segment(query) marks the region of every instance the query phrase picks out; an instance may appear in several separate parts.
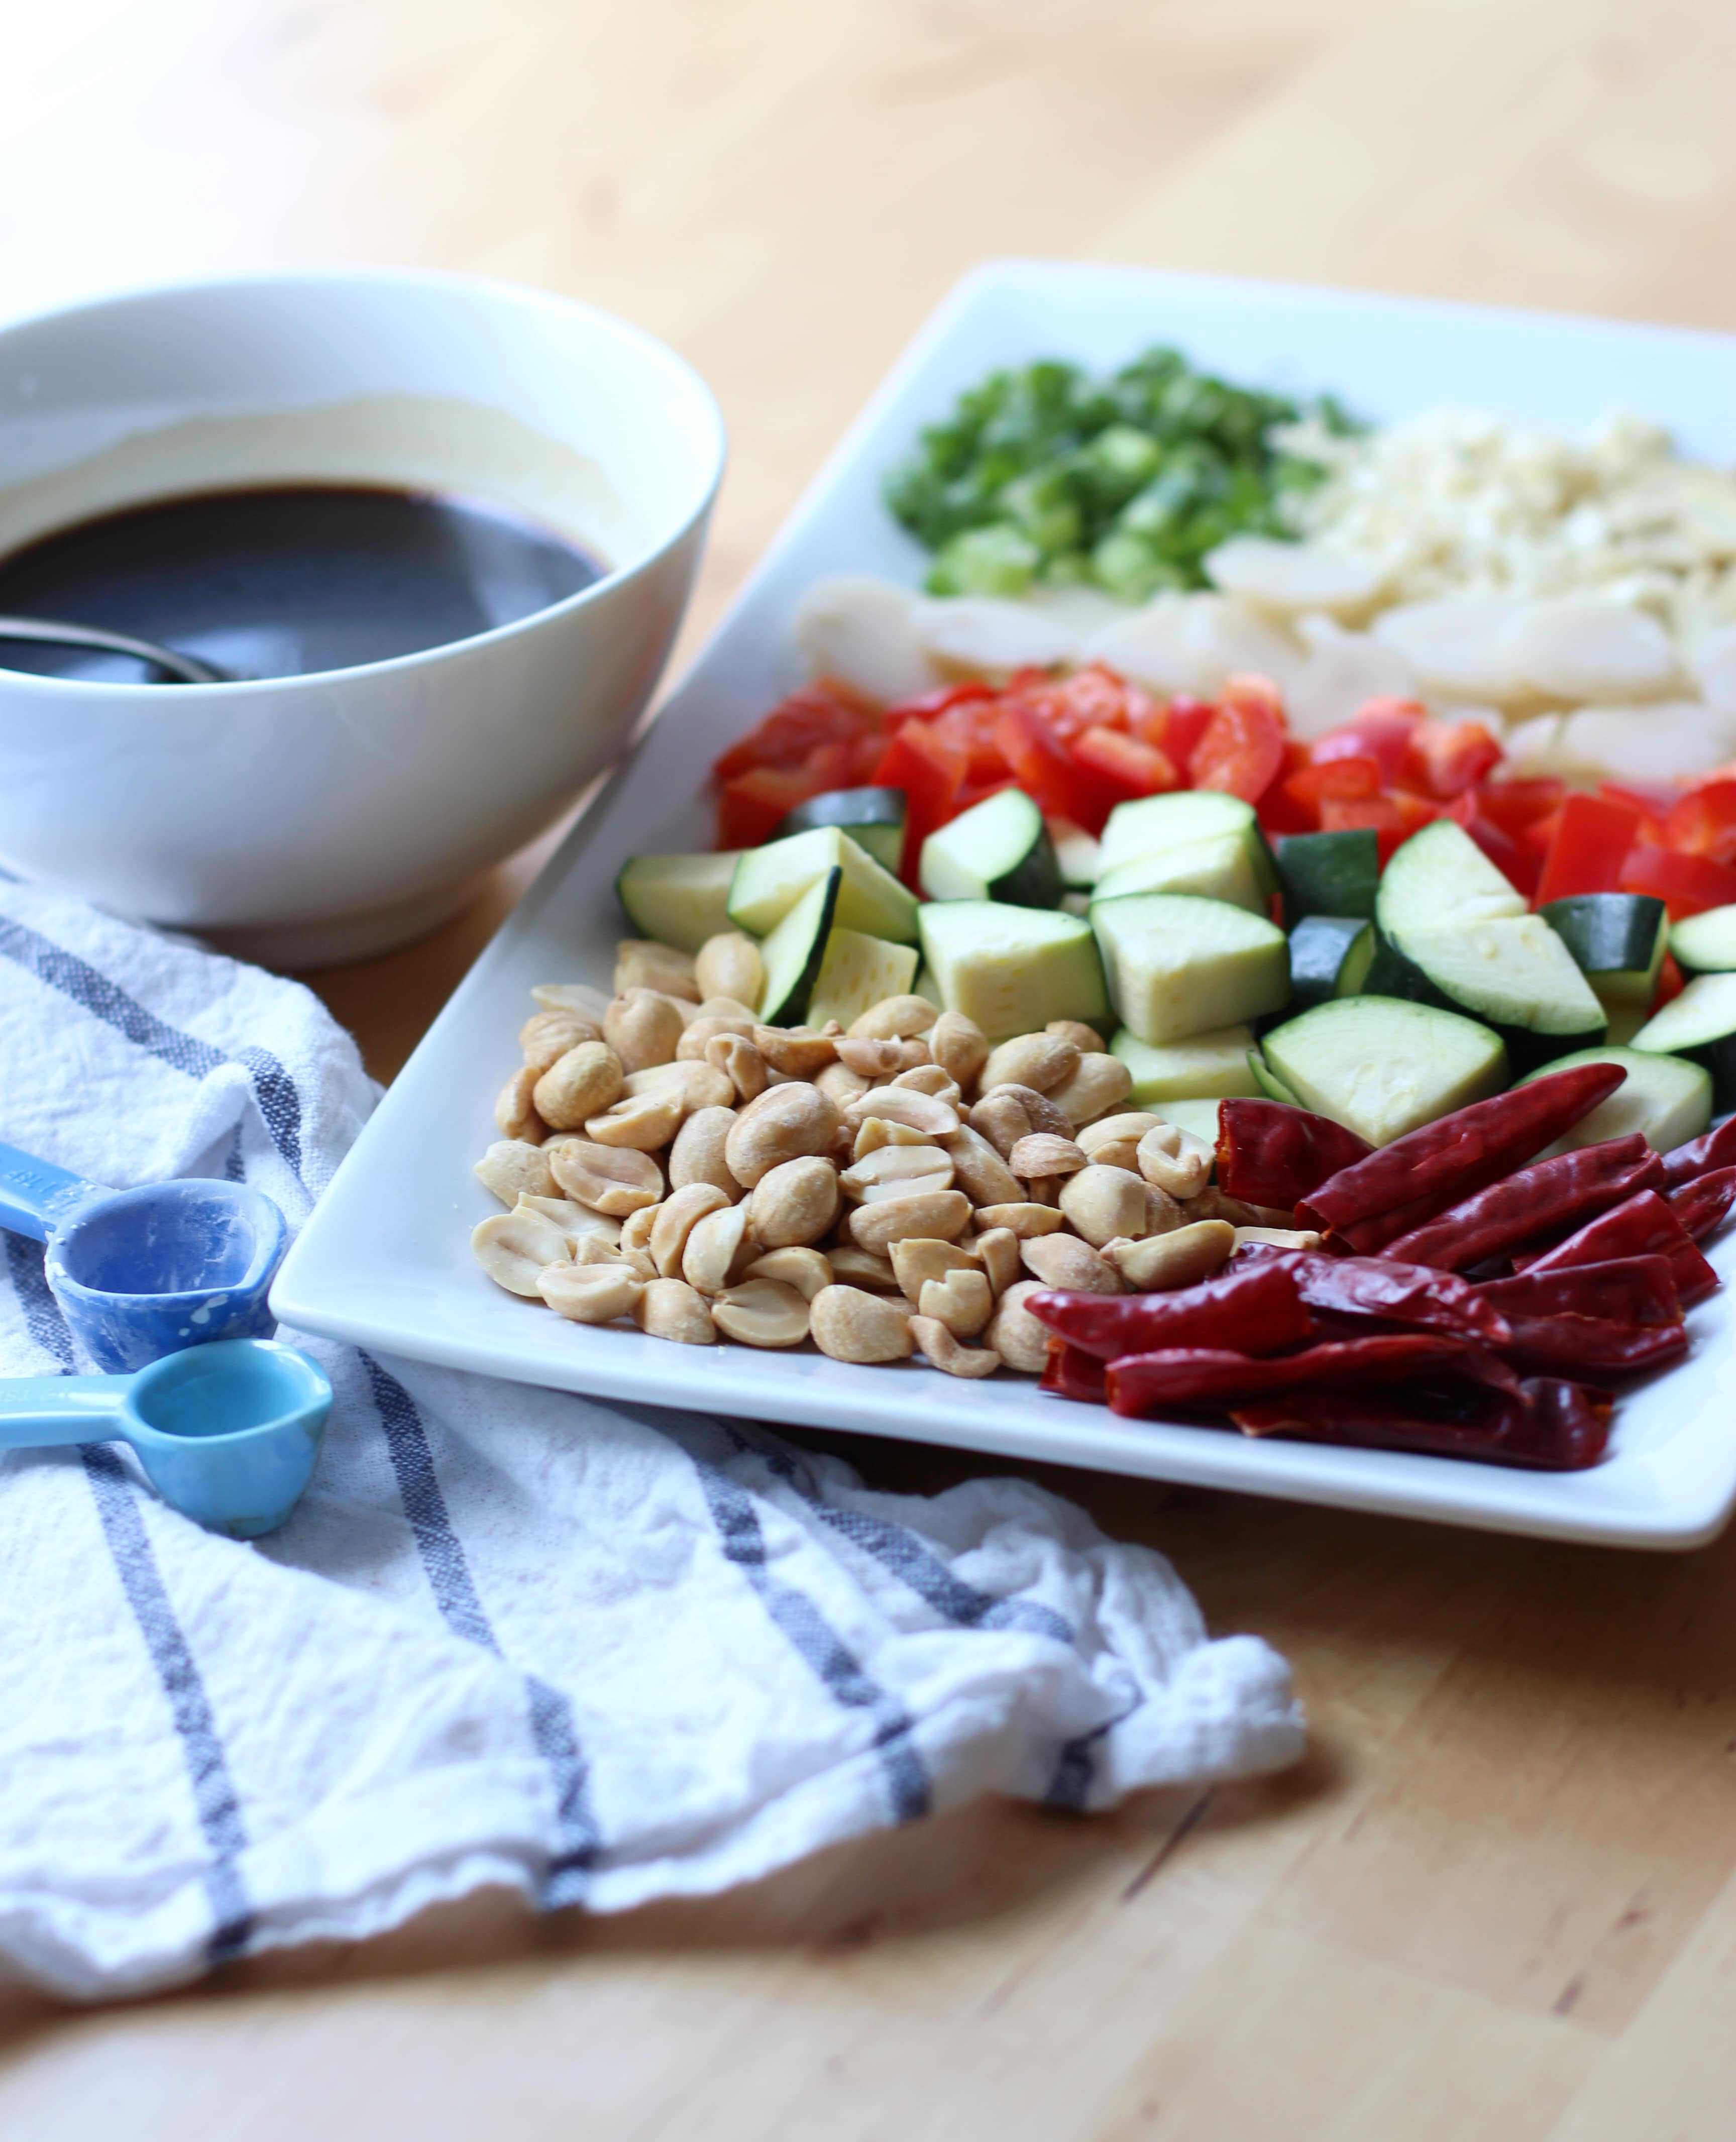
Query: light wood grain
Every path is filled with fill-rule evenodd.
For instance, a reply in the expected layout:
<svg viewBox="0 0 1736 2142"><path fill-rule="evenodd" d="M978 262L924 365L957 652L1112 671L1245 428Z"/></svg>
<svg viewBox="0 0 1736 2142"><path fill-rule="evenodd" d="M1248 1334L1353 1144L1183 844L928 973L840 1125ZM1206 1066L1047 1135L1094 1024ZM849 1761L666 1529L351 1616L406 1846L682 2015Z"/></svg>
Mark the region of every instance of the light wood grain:
<svg viewBox="0 0 1736 2142"><path fill-rule="evenodd" d="M0 2134L47 2142L246 2135L249 2142L602 2135L640 2142L1132 2142L1147 2137L1603 2142L1728 2136L1736 2079L1736 1542L1679 1561L1621 1557L1052 1473L1112 1528L1171 1553L1219 1628L1259 1631L1293 1659L1314 1725L1310 1756L1288 1778L1198 1795L1157 1794L1089 1824L995 1805L831 1852L741 1895L595 1922L479 1897L362 1949L249 1962L202 1990L122 2011L71 2016L21 1993L5 2005ZM11 22L0 196L9 305L47 303L107 284L304 258L411 260L525 277L616 307L674 341L717 385L734 436L732 467L687 645L691 649L892 355L956 274L991 252L1067 253L1736 326L1736 38L1721 0L78 0ZM318 984L389 1075L525 879L532 857L437 939ZM905 1448L838 1443L889 1486L940 1485L960 1462Z"/></svg>

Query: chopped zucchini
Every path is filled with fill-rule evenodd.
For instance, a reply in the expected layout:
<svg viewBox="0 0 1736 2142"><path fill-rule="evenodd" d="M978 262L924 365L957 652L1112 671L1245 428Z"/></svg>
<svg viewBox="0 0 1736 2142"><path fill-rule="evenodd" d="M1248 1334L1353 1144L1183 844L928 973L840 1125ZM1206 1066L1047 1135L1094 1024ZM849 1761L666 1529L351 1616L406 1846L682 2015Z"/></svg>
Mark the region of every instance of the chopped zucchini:
<svg viewBox="0 0 1736 2142"><path fill-rule="evenodd" d="M1635 1034L1630 1047L1640 1053L1679 1055L1704 1066L1712 1074L1714 1108L1720 1113L1736 1108L1736 971L1700 974Z"/></svg>
<svg viewBox="0 0 1736 2142"><path fill-rule="evenodd" d="M920 918L924 959L940 989L943 1006L973 1019L992 1042L1040 1029L1053 1019L1073 1019L1101 1027L1109 1013L1102 966L1089 923L1063 913L991 902L958 901L924 904Z"/></svg>
<svg viewBox="0 0 1736 2142"><path fill-rule="evenodd" d="M1058 903L1059 909L1071 916L1087 917L1089 912L1090 899L1088 894L1079 891L1069 890L1063 892Z"/></svg>
<svg viewBox="0 0 1736 2142"><path fill-rule="evenodd" d="M1373 829L1359 828L1280 837L1276 843L1275 862L1283 894L1285 921L1293 927L1307 916L1319 915L1373 919L1380 877L1378 836Z"/></svg>
<svg viewBox="0 0 1736 2142"><path fill-rule="evenodd" d="M822 827L833 826L846 832L888 871L895 874L900 867L907 817L907 800L903 790L887 787L865 787L822 792L793 807L769 837L775 842Z"/></svg>
<svg viewBox="0 0 1736 2142"><path fill-rule="evenodd" d="M1127 1065L1133 1078L1128 1103L1133 1108L1162 1107L1172 1097L1217 1098L1256 1095L1260 1089L1250 1069L1248 1057L1255 1039L1249 1025L1239 1024L1161 1048L1148 1045L1124 1028L1116 1032L1110 1043L1111 1052Z"/></svg>
<svg viewBox="0 0 1736 2142"><path fill-rule="evenodd" d="M1219 1124L1219 1101L1215 1096L1171 1098L1151 1111L1213 1148L1216 1144Z"/></svg>
<svg viewBox="0 0 1736 2142"><path fill-rule="evenodd" d="M1380 881L1375 911L1383 934L1389 938L1406 936L1413 929L1524 916L1527 902L1464 830L1451 820L1438 820L1398 847Z"/></svg>
<svg viewBox="0 0 1736 2142"><path fill-rule="evenodd" d="M1533 1078L1586 1063L1608 1063L1620 1065L1627 1074L1622 1084L1549 1149L1554 1153L1640 1132L1660 1153L1698 1137L1709 1126L1712 1111L1712 1078L1706 1069L1681 1058L1605 1047L1558 1059L1529 1076Z"/></svg>
<svg viewBox="0 0 1736 2142"><path fill-rule="evenodd" d="M1047 826L1036 804L1019 789L1007 787L965 811L923 841L919 876L927 899L988 901L1038 908L1054 908L1063 887Z"/></svg>
<svg viewBox="0 0 1736 2142"><path fill-rule="evenodd" d="M1101 847L1096 837L1070 821L1053 817L1047 822L1063 887L1073 890L1088 891L1101 873Z"/></svg>
<svg viewBox="0 0 1736 2142"><path fill-rule="evenodd" d="M821 827L743 852L737 863L728 895L727 914L732 925L757 936L768 936L802 896L834 867L843 873L836 917L840 925L895 942L915 942L916 938L916 901L908 891L851 837L833 827Z"/></svg>
<svg viewBox="0 0 1736 2142"><path fill-rule="evenodd" d="M1228 832L1237 835L1246 846L1254 874L1268 896L1280 889L1276 870L1252 806L1237 797L1211 789L1173 792L1121 803L1110 812L1102 839L1101 871L1105 874L1128 862Z"/></svg>
<svg viewBox="0 0 1736 2142"><path fill-rule="evenodd" d="M925 964L920 967L910 986L910 993L922 998L940 1010L945 1008L940 986L930 968Z"/></svg>
<svg viewBox="0 0 1736 2142"><path fill-rule="evenodd" d="M1111 996L1123 1024L1152 1046L1166 1044L1280 1010L1289 1000L1288 947L1283 933L1268 920L1224 901L1182 895L1147 894L1092 903L1090 921L1102 950Z"/></svg>
<svg viewBox="0 0 1736 2142"><path fill-rule="evenodd" d="M1300 1009L1333 999L1361 993L1377 948L1374 923L1355 917L1309 915L1295 925L1289 939L1292 999Z"/></svg>
<svg viewBox="0 0 1736 2142"><path fill-rule="evenodd" d="M1736 971L1736 906L1726 905L1685 918L1673 924L1669 933L1669 950L1686 974Z"/></svg>
<svg viewBox="0 0 1736 2142"><path fill-rule="evenodd" d="M896 945L848 929L835 927L831 931L806 1013L806 1023L818 1027L834 1019L847 1029L861 1014L887 998L910 993L917 967L917 953L913 946Z"/></svg>
<svg viewBox="0 0 1736 2142"><path fill-rule="evenodd" d="M1410 1130L1500 1090L1507 1083L1508 1064L1505 1045L1492 1030L1459 1014L1408 1000L1365 995L1325 1003L1266 1033L1262 1045L1265 1059L1282 1085L1302 1106L1335 1120L1375 1146L1385 1146Z"/></svg>
<svg viewBox="0 0 1736 2142"><path fill-rule="evenodd" d="M1225 901L1263 917L1269 914L1270 901L1250 859L1248 845L1240 833L1224 833L1180 845L1116 866L1101 876L1092 894L1092 903L1147 892L1189 894Z"/></svg>
<svg viewBox="0 0 1736 2142"><path fill-rule="evenodd" d="M765 975L758 1016L768 1024L799 1024L805 1019L832 931L845 877L841 866L833 866L801 895L759 947Z"/></svg>
<svg viewBox="0 0 1736 2142"><path fill-rule="evenodd" d="M1544 905L1537 912L1563 940L1596 995L1606 1008L1616 1002L1649 1004L1654 997L1669 931L1664 901L1651 896L1605 892L1566 897Z"/></svg>
<svg viewBox="0 0 1736 2142"><path fill-rule="evenodd" d="M1276 1073L1265 1059L1260 1049L1255 1046L1248 1051L1249 1070L1260 1095L1282 1104L1300 1106L1296 1094Z"/></svg>
<svg viewBox="0 0 1736 2142"><path fill-rule="evenodd" d="M1649 1006L1642 1004L1616 1002L1607 1006L1608 1027L1605 1039L1605 1046L1625 1048L1630 1046L1634 1037L1646 1023L1650 1014Z"/></svg>
<svg viewBox="0 0 1736 2142"><path fill-rule="evenodd" d="M616 880L617 896L636 933L692 955L709 939L732 928L727 906L731 881L739 857L735 852L634 856L622 869Z"/></svg>

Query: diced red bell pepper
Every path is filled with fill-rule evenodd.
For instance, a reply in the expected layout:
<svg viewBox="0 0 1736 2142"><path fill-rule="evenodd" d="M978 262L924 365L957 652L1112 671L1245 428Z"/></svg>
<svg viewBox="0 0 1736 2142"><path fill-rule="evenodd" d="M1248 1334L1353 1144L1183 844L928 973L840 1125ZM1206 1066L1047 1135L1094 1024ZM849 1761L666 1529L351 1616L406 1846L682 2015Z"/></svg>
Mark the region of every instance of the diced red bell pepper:
<svg viewBox="0 0 1736 2142"><path fill-rule="evenodd" d="M914 884L923 840L954 816L969 771L968 755L960 746L938 733L935 726L917 720L904 723L885 748L872 774L873 784L899 788L907 799L906 830L901 869L907 882Z"/></svg>
<svg viewBox="0 0 1736 2142"><path fill-rule="evenodd" d="M1629 805L1584 793L1573 793L1566 797L1545 860L1536 896L1539 905L1566 896L1616 891L1620 883L1623 861L1640 831L1642 815Z"/></svg>
<svg viewBox="0 0 1736 2142"><path fill-rule="evenodd" d="M1320 829L1327 832L1370 828L1377 832L1379 860L1383 869L1400 845L1441 814L1438 806L1403 791L1395 791L1371 799L1344 801L1328 797L1320 805Z"/></svg>
<svg viewBox="0 0 1736 2142"><path fill-rule="evenodd" d="M1706 857L1724 866L1736 864L1736 779L1707 783L1696 787L1674 804L1663 822L1663 844L1679 851Z"/></svg>
<svg viewBox="0 0 1736 2142"><path fill-rule="evenodd" d="M1502 827L1486 817L1480 807L1482 790L1473 789L1462 793L1447 807L1446 815L1458 822L1527 901L1533 896L1540 873L1540 863L1535 853Z"/></svg>
<svg viewBox="0 0 1736 2142"><path fill-rule="evenodd" d="M965 753L968 782L972 785L1004 782L1011 772L994 739L999 710L999 700L992 694L980 698L958 702L942 710L931 723L931 732Z"/></svg>
<svg viewBox="0 0 1736 2142"><path fill-rule="evenodd" d="M1078 764L1036 710L1022 698L1009 695L1002 705L995 728L996 744L1018 782L1048 816L1068 818L1092 833L1100 832L1109 809L1119 798L1112 788L1087 768Z"/></svg>
<svg viewBox="0 0 1736 2142"><path fill-rule="evenodd" d="M1633 847L1624 861L1615 889L1658 897L1664 901L1673 920L1736 901L1736 869L1701 856L1680 854L1670 850L1642 843Z"/></svg>
<svg viewBox="0 0 1736 2142"><path fill-rule="evenodd" d="M1133 718L1133 734L1163 750L1177 769L1189 767L1196 748L1217 710L1214 704L1180 693L1161 707L1153 703L1148 713Z"/></svg>
<svg viewBox="0 0 1736 2142"><path fill-rule="evenodd" d="M1153 717L1157 705L1149 694L1103 664L1088 664L1062 679L1052 679L1039 673L1026 673L1014 678L1008 688L1023 698L1038 713L1060 742L1070 743L1089 728L1106 728L1122 733Z"/></svg>
<svg viewBox="0 0 1736 2142"><path fill-rule="evenodd" d="M789 770L803 765L817 746L832 743L852 743L864 736L877 736L884 731L884 719L877 706L836 679L821 679L791 694L714 762L713 771L719 782L727 782L759 766Z"/></svg>
<svg viewBox="0 0 1736 2142"><path fill-rule="evenodd" d="M1672 954L1666 952L1660 965L1658 979L1650 1009L1653 1014L1681 993L1685 985L1682 970Z"/></svg>
<svg viewBox="0 0 1736 2142"><path fill-rule="evenodd" d="M1596 793L1602 798L1620 802L1638 810L1647 827L1660 827L1683 792L1677 783L1615 782L1605 780L1598 784ZM1645 829L1641 837L1651 841L1659 837L1657 832Z"/></svg>
<svg viewBox="0 0 1736 2142"><path fill-rule="evenodd" d="M1316 738L1310 750L1317 763L1346 757L1373 757L1380 767L1383 783L1398 783L1405 773L1413 733L1425 718L1423 708L1414 703L1390 698L1370 698L1352 718Z"/></svg>
<svg viewBox="0 0 1736 2142"><path fill-rule="evenodd" d="M1540 872L1553 844L1561 821L1562 808L1558 807L1525 827L1518 837L1523 845L1536 856Z"/></svg>
<svg viewBox="0 0 1736 2142"><path fill-rule="evenodd" d="M1166 792L1180 785L1176 769L1163 749L1133 736L1107 727L1092 727L1082 731L1070 746L1075 762L1109 784L1127 798Z"/></svg>
<svg viewBox="0 0 1736 2142"><path fill-rule="evenodd" d="M1477 807L1482 816L1515 837L1559 808L1566 794L1565 784L1556 778L1527 780L1491 780L1480 785L1475 792Z"/></svg>
<svg viewBox="0 0 1736 2142"><path fill-rule="evenodd" d="M1504 754L1501 742L1482 723L1468 720L1449 723L1426 718L1412 727L1404 767L1405 785L1442 802L1457 798L1483 780L1500 763Z"/></svg>
<svg viewBox="0 0 1736 2142"><path fill-rule="evenodd" d="M1261 677L1233 677L1227 682L1220 705L1196 743L1188 765L1192 786L1233 794L1250 803L1257 803L1285 766L1287 738L1281 700L1275 686Z"/></svg>
<svg viewBox="0 0 1736 2142"><path fill-rule="evenodd" d="M1282 793L1294 802L1317 812L1324 801L1349 802L1374 798L1380 794L1383 782L1379 765L1372 757L1351 755L1325 761L1312 761L1285 776L1281 783Z"/></svg>
<svg viewBox="0 0 1736 2142"><path fill-rule="evenodd" d="M933 719L956 705L992 700L997 696L994 688L980 680L971 680L942 688L898 703L887 709L884 718L890 727L910 718Z"/></svg>
<svg viewBox="0 0 1736 2142"><path fill-rule="evenodd" d="M769 766L751 768L723 784L718 801L718 846L723 851L754 846L765 841L791 809L822 791L825 782L817 782L802 769L784 770Z"/></svg>

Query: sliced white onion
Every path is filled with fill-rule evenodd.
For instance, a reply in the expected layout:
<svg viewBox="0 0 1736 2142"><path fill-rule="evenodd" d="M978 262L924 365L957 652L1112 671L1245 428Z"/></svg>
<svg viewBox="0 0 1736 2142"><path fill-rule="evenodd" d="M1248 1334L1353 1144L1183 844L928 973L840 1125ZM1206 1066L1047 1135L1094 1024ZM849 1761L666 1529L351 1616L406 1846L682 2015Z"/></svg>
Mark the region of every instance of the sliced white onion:
<svg viewBox="0 0 1736 2142"><path fill-rule="evenodd" d="M1253 536L1234 536L1209 554L1204 561L1206 572L1218 590L1282 615L1321 611L1343 618L1365 614L1379 597L1388 575L1378 560L1310 543L1292 542Z"/></svg>
<svg viewBox="0 0 1736 2142"><path fill-rule="evenodd" d="M1654 617L1625 604L1583 596L1530 601L1522 606L1511 631L1510 644L1514 666L1541 697L1577 703L1624 703L1660 697L1678 681L1677 659L1671 639Z"/></svg>
<svg viewBox="0 0 1736 2142"><path fill-rule="evenodd" d="M927 691L939 678L918 637L914 618L920 599L910 590L867 575L838 575L816 583L798 605L793 627L795 639L813 674L834 676L872 698L890 703Z"/></svg>
<svg viewBox="0 0 1736 2142"><path fill-rule="evenodd" d="M1523 605L1514 598L1496 595L1456 595L1396 606L1378 617L1373 629L1376 638L1408 660L1424 690L1432 695L1488 702L1506 708L1535 701L1536 692L1514 653L1514 630Z"/></svg>

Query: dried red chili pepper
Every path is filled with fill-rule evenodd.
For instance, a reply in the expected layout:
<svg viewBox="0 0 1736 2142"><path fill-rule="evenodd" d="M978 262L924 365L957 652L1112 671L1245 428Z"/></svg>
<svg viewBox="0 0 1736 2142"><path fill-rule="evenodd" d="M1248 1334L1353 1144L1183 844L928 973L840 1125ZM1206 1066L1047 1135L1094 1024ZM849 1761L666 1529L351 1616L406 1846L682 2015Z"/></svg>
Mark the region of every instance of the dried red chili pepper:
<svg viewBox="0 0 1736 2142"><path fill-rule="evenodd" d="M1705 1239L1724 1222L1736 1198L1736 1166L1700 1175L1669 1193L1666 1202L1684 1231L1696 1242Z"/></svg>
<svg viewBox="0 0 1736 2142"><path fill-rule="evenodd" d="M1232 1098L1220 1102L1216 1157L1217 1182L1228 1195L1267 1207L1290 1208L1336 1173L1369 1156L1374 1149L1354 1133L1329 1119L1295 1106L1254 1098Z"/></svg>
<svg viewBox="0 0 1736 2142"><path fill-rule="evenodd" d="M1699 1138L1669 1151L1662 1157L1667 1187L1674 1189L1699 1177L1736 1165L1736 1116L1731 1117Z"/></svg>
<svg viewBox="0 0 1736 2142"><path fill-rule="evenodd" d="M1293 1276L1275 1260L1251 1260L1237 1263L1196 1286L1172 1292L1113 1296L1083 1291L1048 1290L1029 1296L1025 1305L1048 1329L1102 1361L1161 1348L1198 1347L1232 1349L1240 1354L1264 1355L1307 1343L1311 1323Z"/></svg>
<svg viewBox="0 0 1736 2142"><path fill-rule="evenodd" d="M1107 1369L1103 1360L1059 1339L1050 1339L1046 1364L1040 1380L1040 1389L1071 1399L1101 1404L1105 1402Z"/></svg>
<svg viewBox="0 0 1736 2142"><path fill-rule="evenodd" d="M1476 1289L1478 1296L1514 1321L1569 1315L1639 1325L1674 1325L1681 1323L1681 1307L1669 1256L1653 1253L1545 1269L1534 1266L1521 1274L1484 1283Z"/></svg>
<svg viewBox="0 0 1736 2142"><path fill-rule="evenodd" d="M1252 1256L1283 1263L1293 1274L1301 1299L1310 1309L1352 1317L1377 1317L1390 1322L1437 1329L1497 1346L1511 1335L1504 1318L1479 1289L1451 1272L1385 1258L1332 1257L1321 1254L1250 1244L1236 1260Z"/></svg>
<svg viewBox="0 0 1736 2142"><path fill-rule="evenodd" d="M1587 1114L1621 1083L1625 1073L1616 1064L1595 1064L1574 1067L1449 1113L1345 1168L1299 1202L1298 1224L1330 1229L1349 1248L1365 1254L1381 1249L1447 1208L1509 1174Z"/></svg>
<svg viewBox="0 0 1736 2142"><path fill-rule="evenodd" d="M1718 1276L1698 1249L1671 1202L1655 1191L1641 1191L1601 1214L1549 1249L1515 1259L1516 1270L1526 1272L1555 1270L1650 1254L1669 1256L1679 1301L1689 1305L1709 1296L1719 1286ZM1676 1194L1686 1198L1699 1189L1700 1182L1722 1183L1725 1173L1730 1177L1730 1192L1736 1195L1736 1170L1704 1178Z"/></svg>
<svg viewBox="0 0 1736 2142"><path fill-rule="evenodd" d="M1301 1353L1257 1360L1224 1349L1177 1347L1132 1354L1109 1363L1107 1379L1108 1404L1116 1413L1137 1418L1165 1406L1218 1409L1293 1389L1329 1386L1337 1390L1456 1371L1478 1375L1498 1376L1500 1365L1462 1340L1432 1334L1405 1332L1314 1346Z"/></svg>
<svg viewBox="0 0 1736 2142"><path fill-rule="evenodd" d="M1568 1151L1512 1173L1389 1244L1392 1256L1460 1271L1590 1218L1642 1188L1653 1187L1662 1181L1662 1164L1640 1133Z"/></svg>
<svg viewBox="0 0 1736 2142"><path fill-rule="evenodd" d="M1543 1375L1630 1374L1663 1366L1680 1358L1689 1350L1689 1335L1684 1324L1639 1324L1569 1313L1531 1318L1508 1313L1514 1335L1502 1353L1517 1368Z"/></svg>
<svg viewBox="0 0 1736 2142"><path fill-rule="evenodd" d="M1577 1471L1595 1464L1606 1449L1612 1402L1608 1394L1576 1383L1527 1378L1517 1395L1461 1384L1445 1393L1400 1386L1378 1396L1316 1391L1233 1409L1230 1417L1245 1434L1408 1451L1535 1469Z"/></svg>

